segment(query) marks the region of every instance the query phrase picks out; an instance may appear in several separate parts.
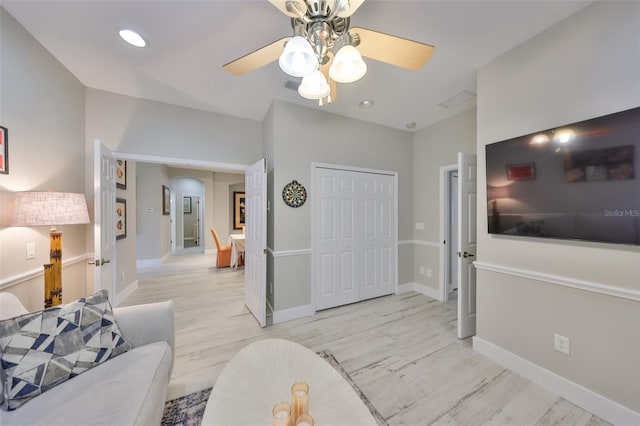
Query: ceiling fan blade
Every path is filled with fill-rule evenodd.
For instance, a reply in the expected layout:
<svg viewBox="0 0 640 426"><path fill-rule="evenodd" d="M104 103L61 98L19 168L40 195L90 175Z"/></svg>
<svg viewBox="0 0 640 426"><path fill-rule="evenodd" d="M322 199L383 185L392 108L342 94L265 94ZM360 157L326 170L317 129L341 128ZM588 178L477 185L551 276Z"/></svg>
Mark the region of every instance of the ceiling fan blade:
<svg viewBox="0 0 640 426"><path fill-rule="evenodd" d="M299 0L269 0L269 2L279 9L283 13L288 16L294 18L299 18L305 15L307 11L307 6L305 1Z"/></svg>
<svg viewBox="0 0 640 426"><path fill-rule="evenodd" d="M365 0L348 0L349 6L347 10L338 12L338 16L343 18L350 17L362 4ZM341 1L346 1L344 0L336 0L336 4L337 3Z"/></svg>
<svg viewBox="0 0 640 426"><path fill-rule="evenodd" d="M232 74L240 76L266 65L278 59L282 52L285 44L292 37L285 37L256 50L230 62L222 66L224 69Z"/></svg>
<svg viewBox="0 0 640 426"><path fill-rule="evenodd" d="M329 69L332 63L333 59L333 55L330 55L330 60L325 63L324 65L320 65L320 70L326 79L330 87L330 92L329 96L322 99L322 101L325 105L329 103L335 102L337 99L337 83L329 77Z"/></svg>
<svg viewBox="0 0 640 426"><path fill-rule="evenodd" d="M357 48L363 56L393 65L411 70L418 70L429 60L435 50L434 46L399 37L359 27L354 27L349 30L360 35L360 43Z"/></svg>

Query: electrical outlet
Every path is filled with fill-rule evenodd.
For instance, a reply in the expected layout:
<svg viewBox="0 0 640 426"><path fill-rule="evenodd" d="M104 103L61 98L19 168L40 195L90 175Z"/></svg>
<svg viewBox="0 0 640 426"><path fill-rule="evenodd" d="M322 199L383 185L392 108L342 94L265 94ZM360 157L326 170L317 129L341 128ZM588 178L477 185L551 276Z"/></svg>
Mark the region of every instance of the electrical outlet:
<svg viewBox="0 0 640 426"><path fill-rule="evenodd" d="M432 270L428 268L427 270L426 268L426 276L430 278L431 276L432 278Z"/></svg>
<svg viewBox="0 0 640 426"><path fill-rule="evenodd" d="M417 222L416 225L416 230L424 230L425 228L425 227L424 223Z"/></svg>
<svg viewBox="0 0 640 426"><path fill-rule="evenodd" d="M560 352L564 353L568 355L570 354L570 339L567 337L556 334L554 334L554 349Z"/></svg>
<svg viewBox="0 0 640 426"><path fill-rule="evenodd" d="M423 275L425 274L425 267L420 267L420 274Z"/></svg>

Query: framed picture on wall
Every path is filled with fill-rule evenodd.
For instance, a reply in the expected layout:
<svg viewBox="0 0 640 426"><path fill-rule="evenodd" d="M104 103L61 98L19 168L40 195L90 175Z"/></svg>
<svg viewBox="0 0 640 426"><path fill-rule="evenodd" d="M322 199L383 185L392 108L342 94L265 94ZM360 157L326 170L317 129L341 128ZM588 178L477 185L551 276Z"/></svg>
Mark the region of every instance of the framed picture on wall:
<svg viewBox="0 0 640 426"><path fill-rule="evenodd" d="M162 214L165 215L170 215L171 203L171 199L170 190L167 186L163 185L162 186Z"/></svg>
<svg viewBox="0 0 640 426"><path fill-rule="evenodd" d="M242 229L245 225L245 192L233 192L234 206L233 217L234 219L234 229Z"/></svg>
<svg viewBox="0 0 640 426"><path fill-rule="evenodd" d="M191 197L186 196L184 197L183 198L183 213L186 214L191 214L192 212L192 208Z"/></svg>
<svg viewBox="0 0 640 426"><path fill-rule="evenodd" d="M126 238L126 228L127 224L126 219L126 199L116 198L115 209L116 207L116 241L121 239Z"/></svg>
<svg viewBox="0 0 640 426"><path fill-rule="evenodd" d="M127 161L123 160L116 159L116 187L122 189L126 189L126 171Z"/></svg>
<svg viewBox="0 0 640 426"><path fill-rule="evenodd" d="M8 128L0 126L0 173L4 174L8 174Z"/></svg>

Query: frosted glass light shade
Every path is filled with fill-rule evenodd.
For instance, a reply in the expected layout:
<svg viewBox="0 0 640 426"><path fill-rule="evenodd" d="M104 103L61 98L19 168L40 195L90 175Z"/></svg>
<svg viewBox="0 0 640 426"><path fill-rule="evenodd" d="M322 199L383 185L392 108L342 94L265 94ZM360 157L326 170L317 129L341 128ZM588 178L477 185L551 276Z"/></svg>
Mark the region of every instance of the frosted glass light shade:
<svg viewBox="0 0 640 426"><path fill-rule="evenodd" d="M295 36L286 43L284 50L279 59L280 68L286 73L294 77L304 77L314 72L318 66L318 60L309 42L301 36Z"/></svg>
<svg viewBox="0 0 640 426"><path fill-rule="evenodd" d="M329 71L330 77L335 81L341 83L349 83L357 81L365 75L367 70L367 66L358 50L353 45L345 45L337 52Z"/></svg>
<svg viewBox="0 0 640 426"><path fill-rule="evenodd" d="M330 87L324 76L319 70L315 70L312 74L304 77L301 84L298 89L298 93L304 98L314 100L322 99L330 94Z"/></svg>
<svg viewBox="0 0 640 426"><path fill-rule="evenodd" d="M78 193L52 192L17 192L15 194L13 210L11 214L10 223L11 226L22 226L26 227L39 226L49 226L75 224L84 224L89 223L89 216L86 202L84 194Z"/></svg>

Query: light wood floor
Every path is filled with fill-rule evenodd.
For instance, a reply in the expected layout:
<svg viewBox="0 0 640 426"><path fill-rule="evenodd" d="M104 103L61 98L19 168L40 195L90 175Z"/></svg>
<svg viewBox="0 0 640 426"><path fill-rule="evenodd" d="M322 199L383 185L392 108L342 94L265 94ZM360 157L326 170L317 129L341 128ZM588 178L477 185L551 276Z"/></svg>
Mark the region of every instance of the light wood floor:
<svg viewBox="0 0 640 426"><path fill-rule="evenodd" d="M320 312L314 316L284 323L262 329L243 305L243 270L215 269L215 260L211 255L188 255L171 257L163 267L139 270L139 288L122 305L174 300L176 310L176 359L169 390L169 399L212 385L224 366L238 350L254 340L272 337L291 339L315 351L329 349L391 425L505 425L602 425L608 423L474 352L471 347L471 340L456 339L456 307L454 303L445 304L413 292L376 299Z"/></svg>

